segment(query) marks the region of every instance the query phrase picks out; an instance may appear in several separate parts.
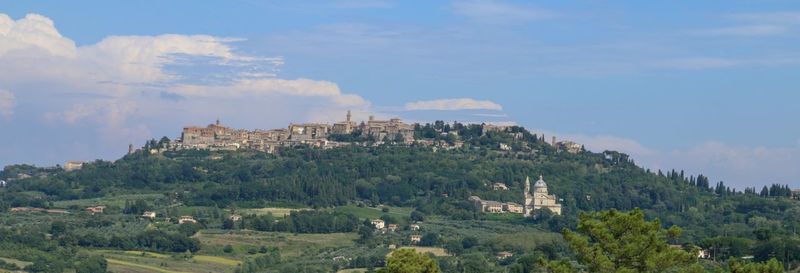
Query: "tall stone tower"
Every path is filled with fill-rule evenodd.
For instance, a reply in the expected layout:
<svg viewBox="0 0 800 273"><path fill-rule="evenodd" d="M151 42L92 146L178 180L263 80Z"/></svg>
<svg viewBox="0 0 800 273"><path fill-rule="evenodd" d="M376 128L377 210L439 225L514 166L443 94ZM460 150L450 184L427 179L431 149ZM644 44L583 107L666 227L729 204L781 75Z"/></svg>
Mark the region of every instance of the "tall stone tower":
<svg viewBox="0 0 800 273"><path fill-rule="evenodd" d="M523 209L523 213L525 217L530 217L533 212L533 197L530 192L530 180L528 175L526 178L524 189L524 198Z"/></svg>
<svg viewBox="0 0 800 273"><path fill-rule="evenodd" d="M128 151L128 153L129 155L134 153L134 149L133 144L129 144Z"/></svg>
<svg viewBox="0 0 800 273"><path fill-rule="evenodd" d="M351 121L351 112L349 109L347 112L347 115L346 119L347 123L350 123Z"/></svg>

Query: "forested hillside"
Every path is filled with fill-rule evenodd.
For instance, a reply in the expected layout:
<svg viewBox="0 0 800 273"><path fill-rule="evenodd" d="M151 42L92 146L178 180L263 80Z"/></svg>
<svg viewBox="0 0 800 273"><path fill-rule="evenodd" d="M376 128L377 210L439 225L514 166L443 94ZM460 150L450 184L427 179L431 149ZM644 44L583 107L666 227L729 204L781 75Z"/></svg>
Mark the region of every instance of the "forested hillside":
<svg viewBox="0 0 800 273"><path fill-rule="evenodd" d="M491 216L476 212L467 197L474 195L490 200L522 202L522 183L527 176L544 176L551 192L557 195L563 205L564 216L554 216L544 212L535 220L525 220L517 224L534 225L557 232L564 228L574 228L579 213L609 209L628 210L640 207L649 218L659 218L664 226L678 225L684 229L683 235L673 240L673 244L689 243L720 250L719 257L753 254L760 261L787 251L785 241L797 242L796 229L800 223L800 207L786 186L775 185L758 193L753 189L738 191L701 175L686 174L682 171L650 171L637 166L628 155L613 151L571 153L557 149L519 126L497 131L484 130L482 125L452 125L437 123L416 127L417 138L442 143L465 142L461 148L399 144L389 140L358 142L349 147L324 150L301 146L284 149L275 154L252 151L218 152L195 150L170 151L158 154L138 152L113 162L97 161L84 165L81 170L68 172L58 169L45 169L21 165L6 167L0 174L0 178L9 181L7 188L0 192L0 202L3 210L13 207L49 207L56 201L148 193L162 194L187 206L206 206L222 208L255 208L275 205L323 208L354 204L412 207L422 215L438 215L454 220L486 219ZM495 191L492 186L497 181L509 186L509 191ZM799 260L786 254L780 261ZM501 144L509 145L510 149L499 149ZM349 136L333 136L339 140Z"/></svg>

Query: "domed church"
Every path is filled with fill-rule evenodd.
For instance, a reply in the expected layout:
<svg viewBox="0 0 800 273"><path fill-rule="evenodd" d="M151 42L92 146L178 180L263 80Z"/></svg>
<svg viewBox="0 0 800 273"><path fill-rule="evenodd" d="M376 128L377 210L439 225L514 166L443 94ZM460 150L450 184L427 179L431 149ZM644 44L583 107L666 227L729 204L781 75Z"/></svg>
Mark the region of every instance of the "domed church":
<svg viewBox="0 0 800 273"><path fill-rule="evenodd" d="M538 181L535 181L533 193L531 195L530 186L530 181L529 177L526 177L524 192L525 199L524 204L524 217L532 217L534 210L547 208L553 213L557 215L561 215L561 204L557 204L557 199L555 195L549 195L546 182L544 181L542 176L540 176Z"/></svg>

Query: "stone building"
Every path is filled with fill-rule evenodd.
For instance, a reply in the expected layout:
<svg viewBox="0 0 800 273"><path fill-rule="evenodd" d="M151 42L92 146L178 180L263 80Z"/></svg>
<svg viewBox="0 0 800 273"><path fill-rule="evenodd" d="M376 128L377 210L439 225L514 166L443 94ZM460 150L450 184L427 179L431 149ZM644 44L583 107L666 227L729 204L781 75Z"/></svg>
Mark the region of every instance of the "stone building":
<svg viewBox="0 0 800 273"><path fill-rule="evenodd" d="M522 205L517 203L512 202L502 203L503 207L503 211L510 213L524 213L524 209Z"/></svg>
<svg viewBox="0 0 800 273"><path fill-rule="evenodd" d="M562 142L558 142L555 146L560 150L565 151L569 153L576 154L582 151L584 146L580 144L572 141L560 141Z"/></svg>
<svg viewBox="0 0 800 273"><path fill-rule="evenodd" d="M64 164L63 169L66 171L72 171L81 169L84 163L85 162L79 161L68 161Z"/></svg>
<svg viewBox="0 0 800 273"><path fill-rule="evenodd" d="M397 117L389 120L378 120L374 119L374 116L370 116L368 122L361 125L362 135L367 136L371 136L377 140L382 140L385 138L395 138L398 134L402 136L403 140L409 143L414 141L414 128L412 125L401 122Z"/></svg>
<svg viewBox="0 0 800 273"><path fill-rule="evenodd" d="M525 217L531 217L534 210L543 209L548 209L553 213L557 215L561 215L561 204L557 204L557 197L548 193L547 185L541 175L534 185L534 189L533 194L531 194L530 187L530 181L529 177L526 177L524 192L525 199L524 206L524 213Z"/></svg>
<svg viewBox="0 0 800 273"><path fill-rule="evenodd" d="M330 127L328 124L310 123L305 123L301 124L290 124L289 129L290 139L296 141L310 140L321 139L326 139L330 132Z"/></svg>
<svg viewBox="0 0 800 273"><path fill-rule="evenodd" d="M335 123L332 127L331 132L333 134L351 134L357 127L356 123L351 120L352 118L351 111L348 110L346 118L346 120Z"/></svg>

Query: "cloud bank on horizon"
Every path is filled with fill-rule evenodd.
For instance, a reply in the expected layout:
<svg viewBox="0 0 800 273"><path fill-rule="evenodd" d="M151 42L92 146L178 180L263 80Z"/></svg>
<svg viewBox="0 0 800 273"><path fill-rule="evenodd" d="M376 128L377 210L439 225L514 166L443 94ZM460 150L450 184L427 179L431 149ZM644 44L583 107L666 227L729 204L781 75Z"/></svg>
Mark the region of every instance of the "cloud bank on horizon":
<svg viewBox="0 0 800 273"><path fill-rule="evenodd" d="M655 37L630 30L617 33L616 23L594 24L592 33L611 33L605 38L573 32L589 20L604 20L596 14L570 12L558 5L537 6L519 1L453 1L437 9L449 23L376 22L366 17L345 22L316 22L261 36L213 33L199 34L193 29L132 35L108 33L93 41L63 35L57 24L46 13L21 15L16 19L0 10L0 132L1 165L17 163L56 164L68 160L114 159L125 152L126 145L165 135L174 137L182 126L220 119L237 128L279 128L290 122L316 121L329 122L342 119L345 110L352 110L356 118L398 116L412 121L447 120L522 125L564 139L572 139L595 151L618 150L631 154L637 162L651 169L684 169L692 173L702 173L737 187L778 183L799 186L800 134L792 129L766 143L744 141L752 131L769 132L781 124L777 113L788 119L799 114L783 105L800 101L783 75L785 68L800 65L800 55L789 46L773 46L763 54L744 48L720 53L718 45L735 46L757 38L760 44L789 38L800 27L799 12L724 12L711 26L687 27ZM404 4L396 1L336 1L323 5L337 12L388 11ZM737 126L750 126L740 139L716 138L721 134L737 134ZM740 117L737 109L754 104L760 111ZM675 137L662 128L676 120L688 121L677 126ZM744 92L765 87L779 90L765 96ZM774 76L752 75L756 69L778 71ZM674 110L665 106L676 98L685 101ZM705 84L696 77L707 77L721 84ZM694 41L688 44L670 43L670 39ZM298 12L321 13L312 7ZM553 29L538 29L542 24L553 25ZM686 131L699 132L690 138Z"/></svg>

